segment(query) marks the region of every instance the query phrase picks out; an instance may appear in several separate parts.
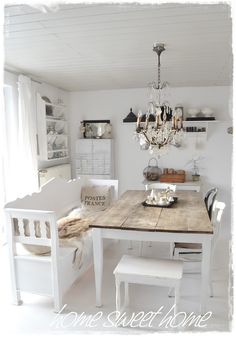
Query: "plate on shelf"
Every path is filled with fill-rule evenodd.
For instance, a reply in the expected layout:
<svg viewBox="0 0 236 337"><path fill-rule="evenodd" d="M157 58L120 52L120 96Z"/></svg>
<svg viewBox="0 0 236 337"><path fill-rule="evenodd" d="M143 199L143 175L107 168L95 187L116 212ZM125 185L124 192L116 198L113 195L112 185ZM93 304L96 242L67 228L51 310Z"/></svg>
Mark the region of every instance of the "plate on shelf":
<svg viewBox="0 0 236 337"><path fill-rule="evenodd" d="M189 116L190 115L193 119L194 118L200 113L200 109L196 108L189 108L187 112Z"/></svg>
<svg viewBox="0 0 236 337"><path fill-rule="evenodd" d="M53 114L55 118L62 119L64 118L64 112L62 108L57 106L55 107L54 108Z"/></svg>
<svg viewBox="0 0 236 337"><path fill-rule="evenodd" d="M53 109L51 105L47 105L46 106L46 116L52 116L53 114ZM46 103L50 103L51 104L51 100L47 97L46 96L42 96L42 98Z"/></svg>
<svg viewBox="0 0 236 337"><path fill-rule="evenodd" d="M65 148L65 139L62 137L57 137L56 135L56 137L53 144L53 149L56 150L62 149Z"/></svg>
<svg viewBox="0 0 236 337"><path fill-rule="evenodd" d="M53 121L51 120L59 121L57 120L61 121L65 121L64 116L63 114L63 117L59 118L55 116L51 115L52 116L47 116L47 118L45 118L49 121Z"/></svg>
<svg viewBox="0 0 236 337"><path fill-rule="evenodd" d="M211 108L206 107L201 109L201 114L205 117L211 117L214 112Z"/></svg>
<svg viewBox="0 0 236 337"><path fill-rule="evenodd" d="M51 144L48 144L48 159L52 159L54 154L53 153L53 148Z"/></svg>
<svg viewBox="0 0 236 337"><path fill-rule="evenodd" d="M47 139L48 145L49 143L52 147L56 139L57 135L55 133L51 133L50 135L50 133L47 135Z"/></svg>
<svg viewBox="0 0 236 337"><path fill-rule="evenodd" d="M168 208L174 206L172 205L176 203L178 199L177 197L173 197L174 200L170 202L167 204L155 204L157 205L147 203L146 200L142 202L142 205L146 207L155 207Z"/></svg>
<svg viewBox="0 0 236 337"><path fill-rule="evenodd" d="M64 127L65 125L63 121L57 121L55 125L55 130L58 134L62 134L65 133L64 130L65 132Z"/></svg>

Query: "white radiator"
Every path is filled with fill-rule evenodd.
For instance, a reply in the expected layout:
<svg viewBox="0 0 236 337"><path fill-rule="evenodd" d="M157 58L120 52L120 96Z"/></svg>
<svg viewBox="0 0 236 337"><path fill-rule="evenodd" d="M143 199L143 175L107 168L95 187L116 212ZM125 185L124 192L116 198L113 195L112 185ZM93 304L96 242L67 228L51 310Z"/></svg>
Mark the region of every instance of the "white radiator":
<svg viewBox="0 0 236 337"><path fill-rule="evenodd" d="M42 169L39 169L38 173L39 175L39 188L49 180L55 177L58 178L62 178L68 180L72 179L71 178L71 164L62 164L64 165L59 165L46 168Z"/></svg>

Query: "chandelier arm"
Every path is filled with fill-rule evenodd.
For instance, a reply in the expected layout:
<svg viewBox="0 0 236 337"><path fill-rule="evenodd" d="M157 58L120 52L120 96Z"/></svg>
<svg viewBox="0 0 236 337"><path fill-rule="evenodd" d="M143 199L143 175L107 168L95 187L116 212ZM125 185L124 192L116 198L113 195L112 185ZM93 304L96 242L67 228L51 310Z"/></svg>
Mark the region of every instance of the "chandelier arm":
<svg viewBox="0 0 236 337"><path fill-rule="evenodd" d="M142 136L143 134L149 144L151 144L151 142L148 137L146 133L143 131L142 132Z"/></svg>
<svg viewBox="0 0 236 337"><path fill-rule="evenodd" d="M170 139L174 133L175 134L176 134L176 130L171 130L171 131L168 136L167 139L166 137L162 143L153 142L148 140L148 137L147 140L149 141L150 145L159 146L159 148L168 144L169 142L170 144Z"/></svg>

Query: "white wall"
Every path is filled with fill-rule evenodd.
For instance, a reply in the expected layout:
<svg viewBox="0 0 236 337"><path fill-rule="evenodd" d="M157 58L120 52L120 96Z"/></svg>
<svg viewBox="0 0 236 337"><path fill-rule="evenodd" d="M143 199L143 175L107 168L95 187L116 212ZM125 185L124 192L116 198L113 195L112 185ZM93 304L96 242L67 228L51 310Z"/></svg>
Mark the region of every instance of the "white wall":
<svg viewBox="0 0 236 337"><path fill-rule="evenodd" d="M110 119L113 126L113 134L115 146L115 175L119 180L119 185L121 193L127 189L143 188L142 182L143 178L142 174L143 170L147 165L150 158L148 151L141 151L138 145L132 138L135 126L134 124L122 123L123 118L128 114L130 106L136 114L139 108L145 111L147 99L147 89L127 89L125 90L116 90L81 92L74 92L70 93L70 121L71 149L73 174L75 177L75 141L79 136L79 129L80 121L84 119ZM207 106L214 109L216 118L222 122L209 125L208 142L195 144L194 138L190 138L185 147L178 149L173 147L170 152L159 160L160 168L171 167L175 169L189 169L184 165L196 154L202 154L206 159L201 163L204 168L200 171L203 184L202 189L204 193L210 186L216 186L220 189L219 198L227 202L226 214L224 218L228 227L230 222L231 186L232 135L226 134L227 127L232 125L231 118L232 114L231 109L231 87L194 87L190 88L172 88L172 104L181 103L184 107L186 112L189 107L203 107Z"/></svg>

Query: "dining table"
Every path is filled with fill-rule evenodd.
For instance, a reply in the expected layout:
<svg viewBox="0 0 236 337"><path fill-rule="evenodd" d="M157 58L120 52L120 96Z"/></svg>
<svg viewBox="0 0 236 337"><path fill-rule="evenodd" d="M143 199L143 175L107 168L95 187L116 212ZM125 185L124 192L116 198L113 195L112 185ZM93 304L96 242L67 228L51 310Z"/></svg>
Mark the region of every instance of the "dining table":
<svg viewBox="0 0 236 337"><path fill-rule="evenodd" d="M200 243L202 247L201 262L201 293L199 305L202 314L206 313L206 307L209 295L211 251L211 240L213 236L213 227L208 215L201 193L193 191L175 191L176 202L169 207L149 207L142 205L151 191L137 190L128 190L117 200L91 223L93 242L93 252L96 294L96 307L102 306L102 289L103 267L104 262L103 255L103 239L116 239L121 240L174 243L178 242L187 243Z"/></svg>

